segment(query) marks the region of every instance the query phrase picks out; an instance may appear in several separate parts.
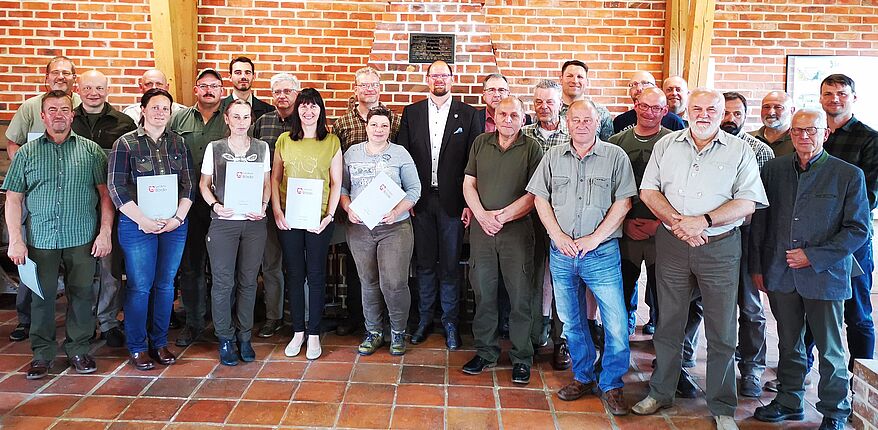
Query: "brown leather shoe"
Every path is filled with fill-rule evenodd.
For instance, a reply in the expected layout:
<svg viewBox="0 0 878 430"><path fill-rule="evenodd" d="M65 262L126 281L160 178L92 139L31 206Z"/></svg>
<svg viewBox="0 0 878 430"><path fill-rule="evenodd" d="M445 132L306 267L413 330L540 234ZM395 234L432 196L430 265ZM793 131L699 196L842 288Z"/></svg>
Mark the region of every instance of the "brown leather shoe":
<svg viewBox="0 0 878 430"><path fill-rule="evenodd" d="M593 393L596 386L595 382L583 383L574 379L570 384L560 389L557 394L560 399L567 401L571 401L576 400L587 394Z"/></svg>
<svg viewBox="0 0 878 430"><path fill-rule="evenodd" d="M628 406L624 398L622 388L616 388L603 393L601 397L605 402L610 412L614 415L618 416L627 415L629 411Z"/></svg>
<svg viewBox="0 0 878 430"><path fill-rule="evenodd" d="M146 371L151 370L155 368L155 364L149 356L147 352L140 352L136 353L130 354L129 361L137 370Z"/></svg>
<svg viewBox="0 0 878 430"><path fill-rule="evenodd" d="M49 370L52 366L52 361L42 360L33 360L29 369L26 374L26 380L34 380L43 378L48 375Z"/></svg>
<svg viewBox="0 0 878 430"><path fill-rule="evenodd" d="M552 366L555 370L565 370L570 368L572 364L572 361L566 341L562 339L562 340L554 345L553 357Z"/></svg>
<svg viewBox="0 0 878 430"><path fill-rule="evenodd" d="M154 360L164 365L173 365L176 361L176 356L165 346L157 349L149 349L149 356Z"/></svg>
<svg viewBox="0 0 878 430"><path fill-rule="evenodd" d="M73 366L76 372L82 374L86 374L95 372L97 370L95 361L90 355L86 354L77 355L69 359L70 366Z"/></svg>

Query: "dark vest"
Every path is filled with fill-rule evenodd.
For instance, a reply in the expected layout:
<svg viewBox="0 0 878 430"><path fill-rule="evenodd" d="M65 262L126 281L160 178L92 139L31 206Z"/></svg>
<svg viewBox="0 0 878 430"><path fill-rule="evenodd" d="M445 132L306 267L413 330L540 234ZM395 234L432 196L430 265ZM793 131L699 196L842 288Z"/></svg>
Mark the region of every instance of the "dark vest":
<svg viewBox="0 0 878 430"><path fill-rule="evenodd" d="M266 142L251 137L250 147L244 156L235 156L233 152L229 147L228 137L220 140L212 142L213 156L213 178L211 187L214 194L220 202L224 202L224 192L226 177L226 170L227 162L245 162L262 163L266 162L265 157L268 146ZM212 218L219 218L215 212L211 212ZM261 194L262 189L258 190Z"/></svg>

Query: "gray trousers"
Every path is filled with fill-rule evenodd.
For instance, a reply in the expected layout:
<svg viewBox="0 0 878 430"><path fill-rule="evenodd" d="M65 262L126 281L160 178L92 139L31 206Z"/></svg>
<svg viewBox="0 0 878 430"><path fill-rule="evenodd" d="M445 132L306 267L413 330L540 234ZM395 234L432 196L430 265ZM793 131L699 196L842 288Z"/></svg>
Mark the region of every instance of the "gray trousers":
<svg viewBox="0 0 878 430"><path fill-rule="evenodd" d="M95 308L96 318L101 332L105 332L120 325L117 317L122 307L124 300L124 291L121 287L121 282L114 277L112 273L112 253L99 259L97 263L97 267L96 271L97 279L93 284L94 293L96 298ZM113 252L119 252L114 249Z"/></svg>
<svg viewBox="0 0 878 430"><path fill-rule="evenodd" d="M705 332L707 340L707 373L706 398L708 407L712 414L734 416L737 403L734 363L734 353L737 333L736 320L739 267L741 252L740 232L736 231L730 236L696 247L691 247L660 226L656 234L657 264L657 293L660 311L654 340L657 364L650 383L650 396L661 403L668 404L673 401L681 367L681 354L690 302L697 287L701 291L704 310Z"/></svg>
<svg viewBox="0 0 878 430"><path fill-rule="evenodd" d="M796 292L786 293L768 292L769 302L777 323L779 355L777 375L779 383L776 401L789 408L804 408L804 380L807 372L804 336L806 317L819 352L819 368L818 401L815 408L825 417L838 419L844 422L851 413L851 405L848 398L849 374L846 365L844 346L841 338L844 309L844 301L813 300L803 298Z"/></svg>
<svg viewBox="0 0 878 430"><path fill-rule="evenodd" d="M513 364L521 363L531 365L534 355L531 333L533 322L532 306L534 302L536 285L533 281L534 243L534 230L529 217L518 221L505 224L502 230L492 237L485 234L476 222L470 230L470 279L475 295L476 307L473 322L473 331L476 349L479 356L491 362L498 362L500 350L498 324L499 314L497 298L497 290L501 274L510 299L509 333L512 344L512 349L509 354Z"/></svg>
<svg viewBox="0 0 878 430"><path fill-rule="evenodd" d="M221 339L232 339L236 337L240 341L249 341L251 337L258 273L262 260L266 237L266 219L257 221L213 219L209 228L207 238L207 247L212 273L211 305L216 336ZM233 326L231 298L235 294L235 320Z"/></svg>
<svg viewBox="0 0 878 430"><path fill-rule="evenodd" d="M277 235L277 227L273 216L269 210L266 221L267 233L262 263L262 272L264 292L264 299L266 311L266 318L269 320L280 320L283 318L284 296L284 287L282 266L282 252Z"/></svg>
<svg viewBox="0 0 878 430"><path fill-rule="evenodd" d="M348 223L346 229L347 242L355 262L362 290L362 304L366 331L383 332L384 325L383 314L386 307L392 331L405 332L411 305L411 295L408 285L408 273L414 247L413 231L410 219L407 219L390 225L379 225L370 231L365 225Z"/></svg>
<svg viewBox="0 0 878 430"><path fill-rule="evenodd" d="M739 308L739 324L737 354L739 358L738 366L741 376L752 375L760 378L766 366L766 320L759 290L754 285L750 276L747 263L748 259L747 252L749 241L749 226L741 226L742 252L738 302Z"/></svg>

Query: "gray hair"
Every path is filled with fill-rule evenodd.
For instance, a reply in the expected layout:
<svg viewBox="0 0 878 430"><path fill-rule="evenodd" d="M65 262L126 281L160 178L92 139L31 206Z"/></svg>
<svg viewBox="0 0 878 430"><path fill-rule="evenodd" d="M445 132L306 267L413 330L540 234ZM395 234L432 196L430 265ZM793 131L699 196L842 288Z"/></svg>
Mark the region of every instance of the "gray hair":
<svg viewBox="0 0 878 430"><path fill-rule="evenodd" d="M826 128L827 124L827 116L825 111L821 109L809 108L804 108L796 111L793 115L793 119L799 116L806 115L810 116L815 117L816 120L814 124L815 127Z"/></svg>
<svg viewBox="0 0 878 430"><path fill-rule="evenodd" d="M562 90L561 86L558 82L554 80L542 79L534 87L534 89L549 89L553 90L560 95Z"/></svg>
<svg viewBox="0 0 878 430"><path fill-rule="evenodd" d="M293 89L297 91L301 90L301 85L299 81L296 76L286 73L279 73L272 76L270 80L270 87L274 88L277 83L284 82L289 82L293 84Z"/></svg>
<svg viewBox="0 0 878 430"><path fill-rule="evenodd" d="M489 80L494 79L501 79L508 84L508 79L503 75L499 73L491 73L486 76L482 81L484 90L485 86Z"/></svg>
<svg viewBox="0 0 878 430"><path fill-rule="evenodd" d="M368 66L362 68L355 71L355 81L358 82L361 77L368 75L372 75L376 77L381 82L381 77L378 71L372 67Z"/></svg>

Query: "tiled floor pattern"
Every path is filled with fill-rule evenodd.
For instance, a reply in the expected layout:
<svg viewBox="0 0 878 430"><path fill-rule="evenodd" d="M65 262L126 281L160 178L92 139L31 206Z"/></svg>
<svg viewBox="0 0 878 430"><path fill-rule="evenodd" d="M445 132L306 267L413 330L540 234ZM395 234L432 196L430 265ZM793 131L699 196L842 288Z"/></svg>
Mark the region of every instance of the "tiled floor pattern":
<svg viewBox="0 0 878 430"><path fill-rule="evenodd" d="M79 376L66 367L66 360L60 356L50 378L29 382L23 377L31 357L28 342L10 343L7 336L16 323L14 310L0 310L0 429L89 429L314 428L475 429L600 429L697 430L714 428L703 396L692 400L678 399L673 407L651 417L612 417L597 397L591 396L570 403L559 400L553 393L572 379L570 371L554 372L549 364L551 348L541 350L529 385L524 388L512 385L509 361L479 376L465 375L458 369L473 356L473 351L446 352L442 335L433 334L424 345L412 346L404 357L389 356L386 347L369 358L356 355L357 337L323 336L323 354L318 361L284 357L283 349L290 336L276 336L268 342L255 343L258 361L231 367L218 365L214 343L202 342L183 349L172 347L179 355L178 364L144 373L125 363L126 351L95 344L98 373ZM632 404L646 395L652 357L652 341L638 332L631 340L631 368L626 377L625 397ZM758 422L751 417L754 408L771 400L772 392L759 399L740 398L737 416L741 429L785 428L790 429L816 428L821 418L813 406L816 401L816 370L815 385L807 392L806 421L775 426ZM769 367L775 366L777 358L775 324L769 313ZM693 373L703 389L706 354L702 335L699 362ZM60 312L58 338L64 338ZM774 378L772 369L768 369L763 380ZM472 346L471 338L463 338L467 348Z"/></svg>

